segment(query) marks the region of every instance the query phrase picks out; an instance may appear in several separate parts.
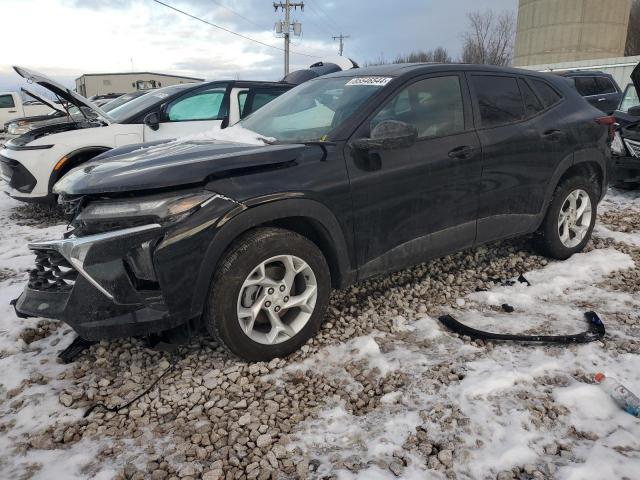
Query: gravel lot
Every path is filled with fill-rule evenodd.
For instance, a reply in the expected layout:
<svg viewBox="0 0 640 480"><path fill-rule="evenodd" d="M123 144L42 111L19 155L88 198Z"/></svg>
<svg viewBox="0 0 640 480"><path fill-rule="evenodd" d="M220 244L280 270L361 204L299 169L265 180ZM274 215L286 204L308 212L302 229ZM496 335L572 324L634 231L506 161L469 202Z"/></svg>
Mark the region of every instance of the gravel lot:
<svg viewBox="0 0 640 480"><path fill-rule="evenodd" d="M229 355L206 337L176 349L146 348L141 341L130 339L96 344L69 366L58 363L55 354L73 340L73 331L58 322L16 318L7 303L21 291L32 260L26 241L58 237L65 229L58 214L0 198L0 363L0 478L236 479L302 478L566 479L636 478L640 469L640 421L619 410L591 379L599 369L618 378L630 388L640 393L640 193L611 190L601 209L599 223L588 251L565 262L551 262L535 254L529 239L503 242L470 250L333 293L329 312L319 335L290 358L246 365ZM565 333L585 330L584 311L597 310L608 330L604 341L578 346L535 346L487 343L454 336L437 322L437 316L447 312L468 324L498 331ZM135 397L164 372L159 383L131 407L111 412L99 407L83 418L88 408L96 403L116 408ZM498 285L491 280L516 278L522 273L532 284ZM500 306L510 303L516 311L507 314Z"/></svg>

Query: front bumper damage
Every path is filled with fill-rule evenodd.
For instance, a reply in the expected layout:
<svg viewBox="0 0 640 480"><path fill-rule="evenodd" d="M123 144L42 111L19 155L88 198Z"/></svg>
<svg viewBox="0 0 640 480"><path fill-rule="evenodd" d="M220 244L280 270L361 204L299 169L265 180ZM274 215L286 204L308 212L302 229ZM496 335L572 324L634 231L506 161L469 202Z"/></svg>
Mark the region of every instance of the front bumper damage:
<svg viewBox="0 0 640 480"><path fill-rule="evenodd" d="M36 254L36 268L31 271L28 285L15 303L18 314L64 320L86 340L140 335L165 330L176 326L180 321L169 314L157 284L147 278L152 270L150 250L162 234L162 227L157 223L98 234L30 244L29 248Z"/></svg>

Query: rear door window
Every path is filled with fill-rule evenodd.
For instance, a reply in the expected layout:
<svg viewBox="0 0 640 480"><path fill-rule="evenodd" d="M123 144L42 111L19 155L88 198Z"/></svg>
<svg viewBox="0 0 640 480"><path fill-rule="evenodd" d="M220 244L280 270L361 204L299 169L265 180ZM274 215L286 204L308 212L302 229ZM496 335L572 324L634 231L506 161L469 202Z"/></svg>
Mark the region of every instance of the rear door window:
<svg viewBox="0 0 640 480"><path fill-rule="evenodd" d="M523 99L519 89L517 79L513 77L503 76L481 75L472 75L472 81L478 104L481 124L482 127L491 127L508 124L522 120L525 116Z"/></svg>
<svg viewBox="0 0 640 480"><path fill-rule="evenodd" d="M560 101L562 97L549 85L545 82L541 80L535 79L529 79L534 89L546 108L551 106Z"/></svg>
<svg viewBox="0 0 640 480"><path fill-rule="evenodd" d="M518 79L518 83L523 99L525 107L525 112L527 117L533 116L540 112L544 109L543 105L529 85L522 79Z"/></svg>
<svg viewBox="0 0 640 480"><path fill-rule="evenodd" d="M0 108L13 108L15 107L15 103L12 95L0 95Z"/></svg>
<svg viewBox="0 0 640 480"><path fill-rule="evenodd" d="M582 76L584 77L575 77L575 85L578 92L583 96L591 96L600 94L598 86L596 82L596 78L594 77Z"/></svg>
<svg viewBox="0 0 640 480"><path fill-rule="evenodd" d="M596 83L598 90L598 94L609 94L618 93L615 87L610 79L606 77L596 77Z"/></svg>
<svg viewBox="0 0 640 480"><path fill-rule="evenodd" d="M250 91L246 102L242 105L241 114L241 118L245 117L266 105L279 96L286 92L286 90L279 89L267 90L261 89L263 90L256 90Z"/></svg>

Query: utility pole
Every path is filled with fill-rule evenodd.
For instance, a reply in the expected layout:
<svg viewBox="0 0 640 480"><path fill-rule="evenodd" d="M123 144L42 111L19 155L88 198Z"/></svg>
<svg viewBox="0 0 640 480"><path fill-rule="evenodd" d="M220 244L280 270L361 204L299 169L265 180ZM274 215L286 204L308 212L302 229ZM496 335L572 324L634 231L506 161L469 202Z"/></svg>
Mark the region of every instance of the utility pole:
<svg viewBox="0 0 640 480"><path fill-rule="evenodd" d="M273 5L276 12L281 8L286 16L283 22L277 22L275 27L276 33L283 34L284 40L284 71L286 76L289 72L290 42L290 35L292 30L296 36L300 36L301 32L301 23L295 21L292 26L290 18L290 11L292 7L295 11L299 6L303 12L304 10L304 2L291 2L290 0L286 0L283 2L274 2Z"/></svg>
<svg viewBox="0 0 640 480"><path fill-rule="evenodd" d="M350 38L350 35L343 35L342 33L338 36L333 36L333 40L339 40L339 55L341 56L343 55L344 47L344 39L346 39Z"/></svg>

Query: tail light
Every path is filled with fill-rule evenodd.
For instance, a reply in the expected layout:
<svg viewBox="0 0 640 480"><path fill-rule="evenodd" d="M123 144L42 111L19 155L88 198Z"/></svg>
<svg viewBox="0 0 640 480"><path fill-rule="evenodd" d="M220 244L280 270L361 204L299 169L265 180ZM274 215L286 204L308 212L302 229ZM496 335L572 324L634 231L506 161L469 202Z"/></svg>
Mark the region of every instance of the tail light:
<svg viewBox="0 0 640 480"><path fill-rule="evenodd" d="M604 125L609 127L609 133L610 141L613 141L614 136L615 132L615 128L617 121L615 117L613 116L604 116L596 119L596 122L601 125Z"/></svg>

